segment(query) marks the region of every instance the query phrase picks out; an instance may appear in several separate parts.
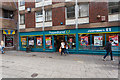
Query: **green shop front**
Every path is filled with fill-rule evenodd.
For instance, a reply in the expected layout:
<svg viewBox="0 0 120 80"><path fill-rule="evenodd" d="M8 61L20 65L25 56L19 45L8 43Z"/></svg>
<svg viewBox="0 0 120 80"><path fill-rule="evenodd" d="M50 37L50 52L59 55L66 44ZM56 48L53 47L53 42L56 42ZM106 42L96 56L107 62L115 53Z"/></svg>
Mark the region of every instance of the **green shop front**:
<svg viewBox="0 0 120 80"><path fill-rule="evenodd" d="M108 41L112 39L113 40L112 45L113 54L116 55L120 54L120 43L119 45L120 39L120 27L107 27L103 28L85 28L79 29L67 30L63 30L47 31L43 31L27 32L20 32L19 35L19 42L20 50L25 51L26 51L26 47L29 46L31 47L31 51L36 52L58 52L59 48L60 48L61 40L63 40L68 43L68 47L69 47L68 51L72 54L95 54L100 55L105 54L105 52L104 48L107 42Z"/></svg>

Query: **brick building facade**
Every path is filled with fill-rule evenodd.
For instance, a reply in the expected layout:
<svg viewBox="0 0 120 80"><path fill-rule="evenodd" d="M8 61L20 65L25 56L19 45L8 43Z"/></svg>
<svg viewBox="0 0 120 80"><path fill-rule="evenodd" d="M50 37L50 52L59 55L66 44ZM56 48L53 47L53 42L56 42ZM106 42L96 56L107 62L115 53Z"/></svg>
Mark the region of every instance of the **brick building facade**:
<svg viewBox="0 0 120 80"><path fill-rule="evenodd" d="M17 32L18 34L17 30L18 18L17 3L18 2L1 2L0 7L1 5L0 10L0 15L1 13L0 18L0 41L3 40L5 44L5 50L16 50L18 47L18 39Z"/></svg>
<svg viewBox="0 0 120 80"><path fill-rule="evenodd" d="M19 11L20 17L19 15L19 20L20 26L19 24L20 34L20 38L19 42L20 48L21 50L25 50L27 46L31 46L32 51L58 51L58 50L60 46L60 42L62 39L67 42L69 43L69 51L72 53L77 52L77 53L81 52L86 53L87 50L94 51L99 53L100 50L102 50L101 53L105 53L103 49L106 43L106 41L109 41L109 38L112 36L116 38L120 37L119 33L120 19L117 17L120 15L119 12L119 8L118 10L119 5L117 1L117 3L113 2L114 3L106 2L78 2L78 19L77 24L78 22L78 27L76 30L76 26L75 9L76 11L75 4L76 6L75 2L70 2L66 0L67 1L61 2L54 2L54 0L45 0L44 3L44 7L43 9L43 4L41 0L36 0L33 2L24 2L24 0L21 0L19 4ZM117 43L115 44L117 45L113 44L114 47L113 50L115 50L120 49L119 42L120 40L119 40L115 42ZM96 40L98 38L96 37L101 38L101 42L99 39L99 43L95 42L95 38ZM86 39L85 38L87 39L87 43L82 43L82 39Z"/></svg>

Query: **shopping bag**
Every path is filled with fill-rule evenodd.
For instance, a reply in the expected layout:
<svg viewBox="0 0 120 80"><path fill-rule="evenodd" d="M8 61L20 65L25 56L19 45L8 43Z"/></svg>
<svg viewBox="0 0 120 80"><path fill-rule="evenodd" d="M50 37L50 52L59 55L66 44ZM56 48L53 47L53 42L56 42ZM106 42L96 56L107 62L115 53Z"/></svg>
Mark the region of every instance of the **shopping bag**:
<svg viewBox="0 0 120 80"><path fill-rule="evenodd" d="M61 48L59 48L59 52L61 52Z"/></svg>

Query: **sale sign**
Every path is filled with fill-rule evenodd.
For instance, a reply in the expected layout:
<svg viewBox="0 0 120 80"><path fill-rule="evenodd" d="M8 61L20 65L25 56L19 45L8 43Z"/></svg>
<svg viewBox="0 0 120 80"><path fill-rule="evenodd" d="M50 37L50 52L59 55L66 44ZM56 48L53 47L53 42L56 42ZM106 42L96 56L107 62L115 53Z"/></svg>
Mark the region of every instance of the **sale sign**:
<svg viewBox="0 0 120 80"><path fill-rule="evenodd" d="M88 36L81 36L81 45L86 45L87 47L88 43Z"/></svg>
<svg viewBox="0 0 120 80"><path fill-rule="evenodd" d="M118 46L118 35L112 35L114 36L109 36L109 41L112 40L113 40L112 44L111 42L112 46Z"/></svg>

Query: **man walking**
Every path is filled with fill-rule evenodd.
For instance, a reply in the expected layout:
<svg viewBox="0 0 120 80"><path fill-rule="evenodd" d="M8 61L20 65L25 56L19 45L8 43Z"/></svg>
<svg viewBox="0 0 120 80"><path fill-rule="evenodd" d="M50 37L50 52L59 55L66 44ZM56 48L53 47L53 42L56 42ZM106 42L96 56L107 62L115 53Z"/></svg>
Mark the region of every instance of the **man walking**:
<svg viewBox="0 0 120 80"><path fill-rule="evenodd" d="M61 52L61 57L63 52L65 55L65 44L63 40L61 42L61 47L62 51Z"/></svg>
<svg viewBox="0 0 120 80"><path fill-rule="evenodd" d="M105 59L108 55L110 52L111 60L113 60L112 50L111 47L112 45L110 44L114 41L113 40L109 40L111 41L107 42L105 47L106 51L107 52L103 58L104 62L105 60Z"/></svg>
<svg viewBox="0 0 120 80"><path fill-rule="evenodd" d="M3 55L4 53L4 41L2 39L1 44L1 49L2 47L1 52Z"/></svg>

